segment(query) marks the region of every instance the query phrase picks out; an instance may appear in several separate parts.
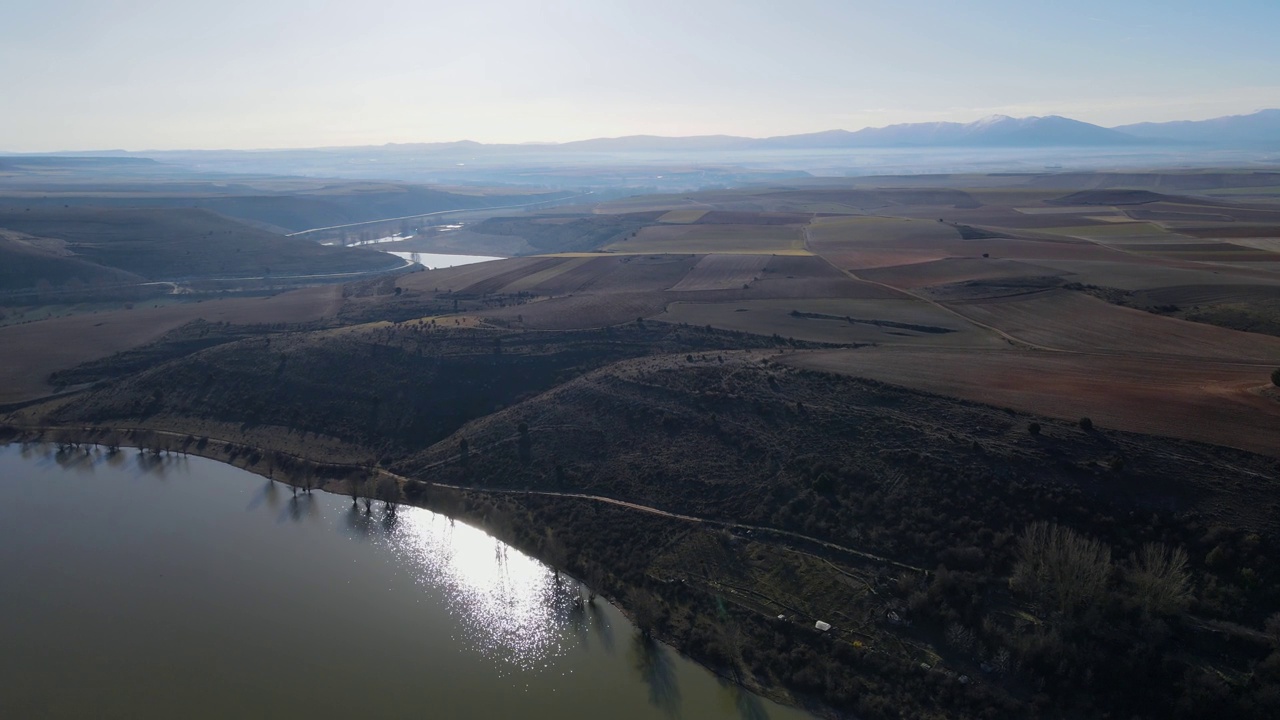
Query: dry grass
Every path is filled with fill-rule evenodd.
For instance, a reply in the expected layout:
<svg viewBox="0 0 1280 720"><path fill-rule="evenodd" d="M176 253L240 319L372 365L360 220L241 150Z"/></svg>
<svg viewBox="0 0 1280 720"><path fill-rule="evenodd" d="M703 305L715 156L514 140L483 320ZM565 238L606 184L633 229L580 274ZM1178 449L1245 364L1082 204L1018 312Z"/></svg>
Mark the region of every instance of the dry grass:
<svg viewBox="0 0 1280 720"><path fill-rule="evenodd" d="M915 288L974 280L1063 275L1064 271L1045 266L1014 260L974 258L950 258L908 265L862 270L858 272L859 277L901 288Z"/></svg>

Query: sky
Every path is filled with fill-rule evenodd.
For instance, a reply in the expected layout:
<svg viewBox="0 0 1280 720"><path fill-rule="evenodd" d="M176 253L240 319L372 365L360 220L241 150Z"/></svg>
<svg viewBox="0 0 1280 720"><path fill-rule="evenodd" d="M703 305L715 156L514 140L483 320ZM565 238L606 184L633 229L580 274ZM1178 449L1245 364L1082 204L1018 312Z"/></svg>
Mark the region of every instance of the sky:
<svg viewBox="0 0 1280 720"><path fill-rule="evenodd" d="M972 121L988 115L1063 115L1108 126L1132 122L1201 119L1280 106L1280 3L1275 0L964 0L593 0L363 0L356 2L309 0L190 2L182 0L9 0L0 17L0 151L308 147L469 140L484 142L560 141L639 134L670 135L726 134L756 137L927 121Z"/></svg>

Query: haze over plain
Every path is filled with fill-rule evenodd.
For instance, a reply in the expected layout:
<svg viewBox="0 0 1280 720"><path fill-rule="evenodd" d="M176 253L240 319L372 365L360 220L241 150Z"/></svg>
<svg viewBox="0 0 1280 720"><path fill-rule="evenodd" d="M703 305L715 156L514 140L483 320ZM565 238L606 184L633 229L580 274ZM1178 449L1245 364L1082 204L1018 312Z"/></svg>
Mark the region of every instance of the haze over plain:
<svg viewBox="0 0 1280 720"><path fill-rule="evenodd" d="M905 5L886 1L706 2L526 3L498 0L462 4L389 0L329 5L321 12L299 1L218 3L59 0L10 8L0 32L0 64L22 70L0 77L0 94L15 111L0 116L0 149L11 151L132 149L307 147L469 139L484 142L560 141L635 134L684 135L724 133L755 137L926 121L971 121L997 112L1014 116L1059 114L1106 126L1145 121L1201 119L1280 105L1280 53L1269 35L1280 23L1280 6L1265 1L1109 3L1091 0L1070 5L984 0L961 5L933 0Z"/></svg>

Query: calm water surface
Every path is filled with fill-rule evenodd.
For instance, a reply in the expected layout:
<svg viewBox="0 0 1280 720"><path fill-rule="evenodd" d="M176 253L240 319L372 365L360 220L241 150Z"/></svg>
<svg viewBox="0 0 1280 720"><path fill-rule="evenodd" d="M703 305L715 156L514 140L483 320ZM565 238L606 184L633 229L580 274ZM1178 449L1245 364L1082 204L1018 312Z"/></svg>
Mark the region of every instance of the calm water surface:
<svg viewBox="0 0 1280 720"><path fill-rule="evenodd" d="M438 269L503 259L499 257L438 254L407 251L385 251L389 254L418 263L429 269Z"/></svg>
<svg viewBox="0 0 1280 720"><path fill-rule="evenodd" d="M226 465L202 458L153 458L129 449L109 458L99 452L63 454L48 445L0 447L0 717L197 717L690 718L799 718L807 716L742 692L663 646L641 642L628 621L603 599L578 610L572 600L581 589L525 555L460 522L416 508L402 508L396 517L352 511L349 499L323 494L293 496L289 488Z"/></svg>

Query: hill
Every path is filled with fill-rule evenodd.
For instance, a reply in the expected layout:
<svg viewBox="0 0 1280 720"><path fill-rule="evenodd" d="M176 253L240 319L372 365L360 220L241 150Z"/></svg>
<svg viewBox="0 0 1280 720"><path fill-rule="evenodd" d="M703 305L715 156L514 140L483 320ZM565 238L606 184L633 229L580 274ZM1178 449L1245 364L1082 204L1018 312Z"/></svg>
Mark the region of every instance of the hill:
<svg viewBox="0 0 1280 720"><path fill-rule="evenodd" d="M0 277L5 284L0 290L17 291L47 287L78 290L113 283L277 278L371 272L391 269L401 264L397 259L369 250L321 246L309 240L280 236L202 209L119 209L48 207L21 207L0 203L0 230L8 231L0 242L0 266L10 269Z"/></svg>
<svg viewBox="0 0 1280 720"><path fill-rule="evenodd" d="M141 207L209 210L278 232L297 232L314 228L446 212L553 201L567 193L479 187L443 188L416 184L381 181L352 181L244 173L233 156L224 172L212 172L201 168L201 155L175 157L192 165L175 164L173 154L159 154L166 162L135 155L121 156L0 156L0 204L36 208L86 207L124 209Z"/></svg>
<svg viewBox="0 0 1280 720"><path fill-rule="evenodd" d="M1262 673L1231 687L1211 680L1267 655L1267 645L1236 623L1259 624L1277 599L1272 512L1259 512L1276 490L1268 458L1175 440L1092 429L861 380L777 366L775 351L704 351L732 335L638 328L580 333L475 333L404 324L237 340L11 416L10 421L140 429L93 435L93 440L196 450L334 492L367 493L357 465L381 466L407 499L469 519L613 596L625 599L641 626L746 684L865 717L1025 717L1038 703L1024 688L1036 687L1046 702L1090 716L1107 712L1178 714L1177 708L1229 707L1241 717L1268 698L1276 679ZM1049 579L1024 579L1029 527L1062 528L1105 549L1107 581L1071 591ZM1168 599L1144 584L1140 553L1147 547L1185 549L1193 560L1172 570L1190 590ZM1154 699L1132 688L1153 685L1171 689ZM828 635L811 630L818 619L836 626ZM653 356L676 343L692 351ZM299 453L333 464L299 463Z"/></svg>

